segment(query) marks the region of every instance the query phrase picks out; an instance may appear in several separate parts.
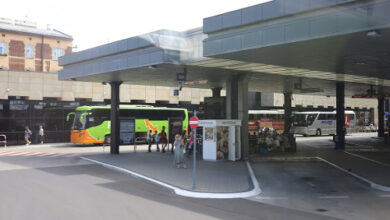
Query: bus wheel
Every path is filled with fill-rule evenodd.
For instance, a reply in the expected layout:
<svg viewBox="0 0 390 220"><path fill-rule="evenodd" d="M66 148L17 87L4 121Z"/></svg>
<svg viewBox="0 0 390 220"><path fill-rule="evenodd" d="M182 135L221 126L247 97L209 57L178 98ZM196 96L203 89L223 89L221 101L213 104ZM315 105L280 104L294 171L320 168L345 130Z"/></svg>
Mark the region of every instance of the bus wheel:
<svg viewBox="0 0 390 220"><path fill-rule="evenodd" d="M111 140L110 135L106 135L104 139L104 144L106 145L110 145Z"/></svg>
<svg viewBox="0 0 390 220"><path fill-rule="evenodd" d="M322 130L318 129L316 131L316 136L321 136L321 131Z"/></svg>

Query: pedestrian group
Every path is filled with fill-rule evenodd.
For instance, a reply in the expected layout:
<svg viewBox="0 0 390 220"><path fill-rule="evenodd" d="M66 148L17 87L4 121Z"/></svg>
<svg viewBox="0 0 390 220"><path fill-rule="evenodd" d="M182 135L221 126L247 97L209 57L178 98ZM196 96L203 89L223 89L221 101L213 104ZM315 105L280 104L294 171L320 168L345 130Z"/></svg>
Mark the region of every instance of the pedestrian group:
<svg viewBox="0 0 390 220"><path fill-rule="evenodd" d="M25 145L29 145L33 142L31 142L32 132L29 128L30 127L26 125L25 128L24 133ZM38 141L41 145L42 144L44 143L44 139L45 133L42 125L39 126L38 135Z"/></svg>
<svg viewBox="0 0 390 220"><path fill-rule="evenodd" d="M194 141L193 133L191 133L188 138L185 131L183 134L176 134L174 140L171 151L174 155L174 163L177 168L188 168L184 161L185 154L187 149L187 158L192 154ZM153 130L148 130L146 138L148 145L148 152L152 152L151 149L153 143L157 144L156 145L156 152L160 152L160 143L161 145L161 149L162 153L165 153L165 149L168 145L167 135L165 130L165 126L163 126L160 134L156 129L153 133Z"/></svg>

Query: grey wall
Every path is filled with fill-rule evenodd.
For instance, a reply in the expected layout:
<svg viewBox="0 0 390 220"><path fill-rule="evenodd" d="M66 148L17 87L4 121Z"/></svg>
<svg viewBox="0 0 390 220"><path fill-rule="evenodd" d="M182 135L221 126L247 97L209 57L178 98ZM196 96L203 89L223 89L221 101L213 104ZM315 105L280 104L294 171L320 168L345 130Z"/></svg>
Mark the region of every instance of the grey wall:
<svg viewBox="0 0 390 220"><path fill-rule="evenodd" d="M283 9L285 14L288 7L286 2L292 2L308 6L314 6L314 1L304 0L287 0L283 1L275 1L208 18L204 19L204 31L209 34L207 39L204 40L204 56L213 56L226 53L252 49L275 45L339 35L389 27L390 25L390 1L347 1L355 3L346 4L338 7L330 7L319 10L309 11L292 16L286 16L282 17L279 10ZM275 15L274 19L270 19L266 20L263 13L265 8L269 8L267 12ZM245 24L245 17L256 19L261 19L251 25ZM342 1L322 1L337 4ZM305 5L301 2L307 2Z"/></svg>

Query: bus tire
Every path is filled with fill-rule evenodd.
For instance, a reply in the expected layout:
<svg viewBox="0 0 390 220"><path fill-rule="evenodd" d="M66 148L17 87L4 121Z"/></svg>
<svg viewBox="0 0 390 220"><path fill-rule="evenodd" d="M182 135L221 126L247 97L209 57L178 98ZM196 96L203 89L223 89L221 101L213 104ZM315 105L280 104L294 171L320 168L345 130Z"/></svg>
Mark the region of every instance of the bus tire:
<svg viewBox="0 0 390 220"><path fill-rule="evenodd" d="M106 135L104 138L104 144L106 145L110 145L111 140L110 135Z"/></svg>
<svg viewBox="0 0 390 220"><path fill-rule="evenodd" d="M316 131L316 136L321 136L321 131L322 130L318 129Z"/></svg>

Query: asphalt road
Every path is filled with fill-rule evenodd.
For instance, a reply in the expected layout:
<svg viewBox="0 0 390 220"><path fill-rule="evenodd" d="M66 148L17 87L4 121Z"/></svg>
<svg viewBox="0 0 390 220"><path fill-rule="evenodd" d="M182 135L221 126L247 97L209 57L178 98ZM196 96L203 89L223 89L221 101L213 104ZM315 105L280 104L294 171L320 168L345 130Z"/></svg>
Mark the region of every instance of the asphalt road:
<svg viewBox="0 0 390 220"><path fill-rule="evenodd" d="M373 190L355 179L323 163L302 163L298 162L290 163L280 162L276 163L262 162L251 163L263 191L261 195L248 199L232 199L226 200L185 198L175 195L170 191L160 187L79 159L74 157L50 156L50 153L70 154L90 154L103 152L103 147L87 146L77 146L66 144L40 145L10 147L9 151L38 153L34 156L0 156L0 219L84 219L214 219L367 219L387 219L390 214L388 210L390 203L390 193ZM329 136L321 137L302 137L298 138L300 146L308 148L334 148ZM363 154L353 151L362 155L382 161L383 154L373 157L374 153ZM133 151L133 146L121 146L121 151ZM41 152L49 153L49 156L38 154ZM372 134L364 135L371 139ZM140 145L138 150L145 150ZM363 135L356 135L358 139ZM350 138L355 139L354 134ZM110 151L106 147L105 152Z"/></svg>
<svg viewBox="0 0 390 220"><path fill-rule="evenodd" d="M261 195L251 198L252 201L256 201L280 207L284 207L305 212L318 213L328 216L345 219L389 219L390 213L388 209L390 205L390 193L375 190L370 188L349 175L321 162L256 162L252 164L253 169L263 191Z"/></svg>
<svg viewBox="0 0 390 220"><path fill-rule="evenodd" d="M0 161L0 218L9 220L18 219L81 219L85 220L90 219L96 220L101 219L274 219L330 219L322 213L314 213L258 202L242 199L219 200L211 199L195 199L176 196L169 191L160 187L107 169L75 158L47 157L43 156L31 157L13 157L1 156Z"/></svg>

